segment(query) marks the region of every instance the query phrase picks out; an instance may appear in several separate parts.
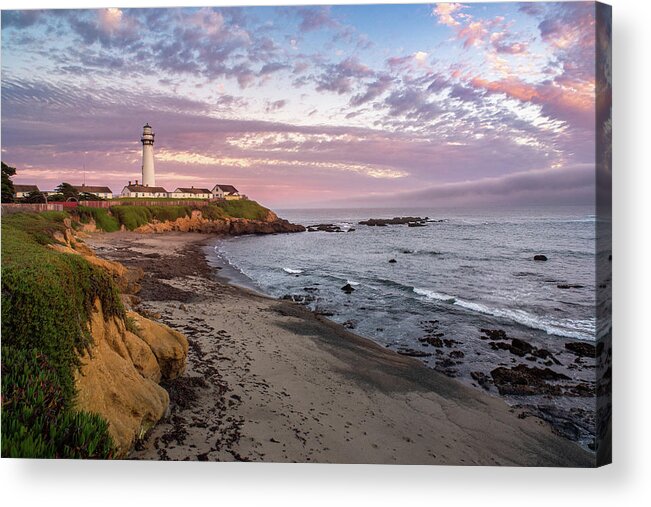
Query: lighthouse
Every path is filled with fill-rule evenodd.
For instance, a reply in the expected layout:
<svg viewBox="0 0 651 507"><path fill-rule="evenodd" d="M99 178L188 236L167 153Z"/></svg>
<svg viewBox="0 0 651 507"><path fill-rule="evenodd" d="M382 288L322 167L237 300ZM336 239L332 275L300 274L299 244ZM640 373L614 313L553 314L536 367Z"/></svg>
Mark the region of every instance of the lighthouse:
<svg viewBox="0 0 651 507"><path fill-rule="evenodd" d="M146 186L155 187L154 155L154 134L151 126L147 123L143 128L141 140L143 146L142 159L142 185Z"/></svg>

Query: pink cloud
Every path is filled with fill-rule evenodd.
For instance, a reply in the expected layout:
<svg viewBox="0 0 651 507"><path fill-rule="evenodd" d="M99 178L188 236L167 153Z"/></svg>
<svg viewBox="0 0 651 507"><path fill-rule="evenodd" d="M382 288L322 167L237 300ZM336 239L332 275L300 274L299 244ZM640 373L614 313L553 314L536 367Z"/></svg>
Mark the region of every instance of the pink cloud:
<svg viewBox="0 0 651 507"><path fill-rule="evenodd" d="M438 3L431 13L438 18L438 22L445 25L450 26L458 26L460 23L454 18L453 14L465 7L458 3Z"/></svg>
<svg viewBox="0 0 651 507"><path fill-rule="evenodd" d="M476 77L470 81L473 87L483 89L492 93L502 93L512 98L525 102L529 102L543 106L543 110L548 114L585 126L590 125L594 119L595 97L594 91L595 87L594 79L585 81L570 81L566 79L560 79L553 81L547 81L541 84L535 85L525 82L516 77L512 77L496 81L487 80L480 77Z"/></svg>
<svg viewBox="0 0 651 507"><path fill-rule="evenodd" d="M527 42L515 42L507 40L508 34L505 30L498 32L493 32L490 37L490 43L497 53L516 54L522 54L527 52L528 46Z"/></svg>
<svg viewBox="0 0 651 507"><path fill-rule="evenodd" d="M504 22L504 17L499 16L489 20L479 20L475 21L469 20L468 24L458 30L458 38L463 40L464 49L474 46L481 46L492 37L492 30Z"/></svg>
<svg viewBox="0 0 651 507"><path fill-rule="evenodd" d="M549 16L540 23L539 27L542 39L554 48L565 50L577 45L585 48L590 47L594 47L595 41L594 35L595 31L594 7L589 9L584 6L580 6L577 8L569 8L569 12L564 17L554 16Z"/></svg>

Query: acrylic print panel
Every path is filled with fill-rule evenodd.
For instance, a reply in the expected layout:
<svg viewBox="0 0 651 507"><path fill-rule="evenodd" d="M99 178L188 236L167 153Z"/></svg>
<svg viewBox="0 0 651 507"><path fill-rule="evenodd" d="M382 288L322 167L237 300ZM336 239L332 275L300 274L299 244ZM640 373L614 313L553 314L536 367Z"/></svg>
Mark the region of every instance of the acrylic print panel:
<svg viewBox="0 0 651 507"><path fill-rule="evenodd" d="M610 6L591 2L517 3L369 5L2 11L2 457L592 467L611 462L611 113Z"/></svg>

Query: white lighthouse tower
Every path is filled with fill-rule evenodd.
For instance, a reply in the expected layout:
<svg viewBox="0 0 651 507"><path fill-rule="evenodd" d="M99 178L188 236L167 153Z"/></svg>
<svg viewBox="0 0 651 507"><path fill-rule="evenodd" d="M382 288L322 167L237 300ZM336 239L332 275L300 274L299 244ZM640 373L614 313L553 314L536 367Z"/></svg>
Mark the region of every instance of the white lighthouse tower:
<svg viewBox="0 0 651 507"><path fill-rule="evenodd" d="M154 154L154 134L151 126L147 123L143 128L143 132L141 140L143 146L142 161L142 185L146 186L155 187Z"/></svg>

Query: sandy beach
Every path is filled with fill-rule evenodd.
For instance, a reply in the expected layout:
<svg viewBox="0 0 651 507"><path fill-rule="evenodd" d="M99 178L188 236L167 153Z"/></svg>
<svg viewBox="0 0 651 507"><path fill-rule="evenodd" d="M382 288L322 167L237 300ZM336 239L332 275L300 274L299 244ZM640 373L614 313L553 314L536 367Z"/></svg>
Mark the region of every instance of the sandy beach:
<svg viewBox="0 0 651 507"><path fill-rule="evenodd" d="M141 234L136 233L95 234L85 240L102 257L143 268L145 275L136 309L184 333L191 344L186 374L164 386L171 393L170 413L137 446L130 456L134 459L348 463L563 466L592 466L595 457L569 441L553 433L548 424L534 417L519 418L519 412L502 401L429 369L417 360L392 352L294 303L276 300L225 283L207 264L201 247L216 237L189 233Z"/></svg>

